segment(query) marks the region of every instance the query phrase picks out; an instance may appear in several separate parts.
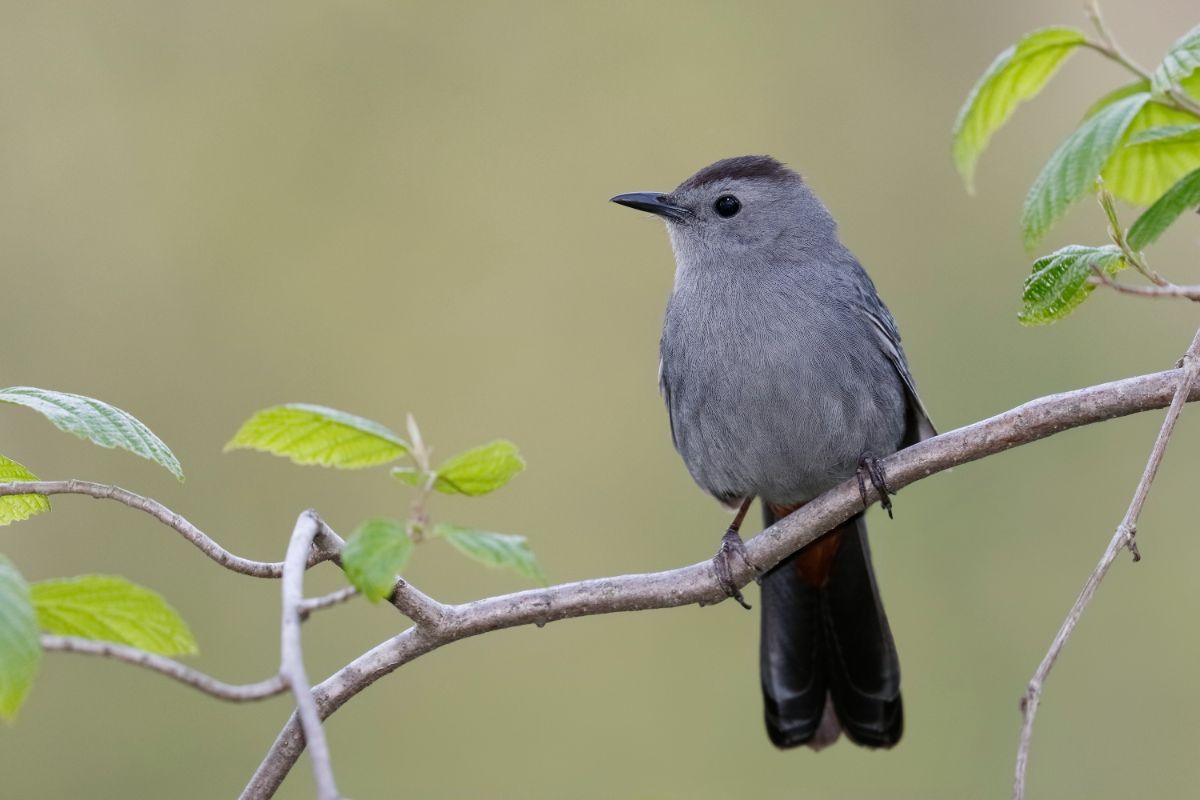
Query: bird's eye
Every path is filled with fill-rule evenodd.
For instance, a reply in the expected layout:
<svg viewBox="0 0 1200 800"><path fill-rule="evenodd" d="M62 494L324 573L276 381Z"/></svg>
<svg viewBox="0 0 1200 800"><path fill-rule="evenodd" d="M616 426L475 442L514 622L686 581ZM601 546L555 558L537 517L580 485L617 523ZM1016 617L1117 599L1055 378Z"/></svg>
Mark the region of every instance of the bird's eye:
<svg viewBox="0 0 1200 800"><path fill-rule="evenodd" d="M725 218L729 218L737 214L741 208L741 203L737 198L731 195L721 195L714 203L713 208L720 217Z"/></svg>

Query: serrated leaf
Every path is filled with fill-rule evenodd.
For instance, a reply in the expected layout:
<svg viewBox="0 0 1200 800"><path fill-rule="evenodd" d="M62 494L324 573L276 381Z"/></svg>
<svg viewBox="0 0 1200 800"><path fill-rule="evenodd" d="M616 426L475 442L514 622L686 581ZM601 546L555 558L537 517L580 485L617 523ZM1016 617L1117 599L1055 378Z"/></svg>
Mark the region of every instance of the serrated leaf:
<svg viewBox="0 0 1200 800"><path fill-rule="evenodd" d="M1161 63L1155 70L1150 78L1155 93L1164 94L1174 85L1181 84L1200 68L1200 26L1197 26L1171 45Z"/></svg>
<svg viewBox="0 0 1200 800"><path fill-rule="evenodd" d="M13 564L5 556L0 556L0 718L10 721L14 719L37 674L42 652L35 615L31 602L29 588Z"/></svg>
<svg viewBox="0 0 1200 800"><path fill-rule="evenodd" d="M1151 93L1150 80L1142 79L1122 86L1104 95L1090 106L1083 116L1083 120L1087 120L1108 106L1117 101L1138 93Z"/></svg>
<svg viewBox="0 0 1200 800"><path fill-rule="evenodd" d="M1039 242L1051 226L1061 218L1068 208L1090 188L1113 152L1121 141L1130 123L1149 99L1150 94L1138 93L1114 102L1083 122L1054 152L1027 194L1022 221L1026 248L1031 248Z"/></svg>
<svg viewBox="0 0 1200 800"><path fill-rule="evenodd" d="M525 463L514 444L505 440L498 440L475 448L450 458L438 468L434 489L449 494L461 494L471 496L479 496L501 488L524 469Z"/></svg>
<svg viewBox="0 0 1200 800"><path fill-rule="evenodd" d="M1127 233L1127 242L1134 251L1143 250L1159 238L1184 211L1194 208L1200 207L1200 168L1182 178L1174 185L1136 220Z"/></svg>
<svg viewBox="0 0 1200 800"><path fill-rule="evenodd" d="M117 576L99 575L85 575L73 578L48 580L31 584L31 596L39 627L47 633L120 643L163 655L195 654L197 648L190 629L174 609L158 593Z"/></svg>
<svg viewBox="0 0 1200 800"><path fill-rule="evenodd" d="M1200 123L1195 124L1180 124L1159 126L1150 128L1131 135L1126 146L1131 147L1151 143L1167 141L1182 143L1200 143Z"/></svg>
<svg viewBox="0 0 1200 800"><path fill-rule="evenodd" d="M0 497L0 526L27 519L36 514L50 510L50 503L47 497L34 494L12 495ZM0 483L35 481L40 479L18 462L0 455Z"/></svg>
<svg viewBox="0 0 1200 800"><path fill-rule="evenodd" d="M160 464L179 480L184 480L180 463L168 447L140 421L125 411L90 397L30 387L11 387L0 391L0 401L30 408L44 415L58 428L107 448L121 448Z"/></svg>
<svg viewBox="0 0 1200 800"><path fill-rule="evenodd" d="M410 451L408 444L396 434L379 423L338 410L316 405L296 403L278 406L259 411L246 422L225 447L225 451L244 448L253 449L287 457L295 463L303 465L318 465L343 469L355 469L373 466L394 460Z"/></svg>
<svg viewBox="0 0 1200 800"><path fill-rule="evenodd" d="M413 544L402 521L388 518L373 518L363 522L346 543L342 556L342 564L349 580L371 603L388 598L393 590L397 575L404 570L411 556Z"/></svg>
<svg viewBox="0 0 1200 800"><path fill-rule="evenodd" d="M1130 123L1125 133L1124 146L1117 149L1105 165L1102 171L1106 187L1116 196L1134 204L1149 205L1183 176L1200 166L1200 144L1182 137L1162 137L1149 141L1145 137L1152 130L1191 125L1197 119L1189 113L1150 100L1141 108ZM1140 135L1144 141L1131 147Z"/></svg>
<svg viewBox="0 0 1200 800"><path fill-rule="evenodd" d="M446 523L437 523L433 529L433 536L444 539L463 555L489 567L510 569L544 585L547 581L525 537L478 530Z"/></svg>
<svg viewBox="0 0 1200 800"><path fill-rule="evenodd" d="M1021 323L1027 325L1047 324L1064 317L1085 300L1095 287L1089 280L1093 272L1093 267L1103 270L1108 274L1114 274L1125 266L1121 251L1114 246L1094 247L1073 245L1061 249L1034 262L1031 275L1024 281L1023 308L1018 317Z"/></svg>
<svg viewBox="0 0 1200 800"><path fill-rule="evenodd" d="M974 193L974 172L977 161L995 131L1005 123L1020 102L1037 94L1076 47L1085 41L1084 34L1070 28L1047 28L1030 33L997 57L974 86L959 113L953 132L953 154L955 162L969 192Z"/></svg>

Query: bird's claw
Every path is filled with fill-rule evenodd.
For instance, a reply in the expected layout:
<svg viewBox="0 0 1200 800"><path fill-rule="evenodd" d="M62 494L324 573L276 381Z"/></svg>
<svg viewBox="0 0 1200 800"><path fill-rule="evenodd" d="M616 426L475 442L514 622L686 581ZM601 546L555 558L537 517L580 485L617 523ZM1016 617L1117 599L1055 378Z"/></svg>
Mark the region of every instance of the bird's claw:
<svg viewBox="0 0 1200 800"><path fill-rule="evenodd" d="M881 506L887 513L889 518L893 518L891 495L894 494L887 485L886 477L879 461L869 454L864 453L860 458L856 474L859 488L864 507L869 505L865 480L869 479L874 489L878 492Z"/></svg>
<svg viewBox="0 0 1200 800"><path fill-rule="evenodd" d="M744 608L748 610L752 607L747 602L733 579L732 559L735 554L758 575L762 572L749 558L745 545L736 529L732 527L726 531L722 539L721 544L713 560L715 574L718 582L724 593L735 600Z"/></svg>

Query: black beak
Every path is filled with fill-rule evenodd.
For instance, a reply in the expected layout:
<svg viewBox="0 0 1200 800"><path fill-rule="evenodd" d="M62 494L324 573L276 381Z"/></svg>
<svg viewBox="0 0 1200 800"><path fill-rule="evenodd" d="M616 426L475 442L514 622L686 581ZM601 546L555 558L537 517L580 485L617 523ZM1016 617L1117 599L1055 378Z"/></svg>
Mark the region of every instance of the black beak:
<svg viewBox="0 0 1200 800"><path fill-rule="evenodd" d="M689 210L669 203L667 195L651 192L637 192L618 195L611 198L611 202L639 210L652 213L674 221L684 221L693 215Z"/></svg>

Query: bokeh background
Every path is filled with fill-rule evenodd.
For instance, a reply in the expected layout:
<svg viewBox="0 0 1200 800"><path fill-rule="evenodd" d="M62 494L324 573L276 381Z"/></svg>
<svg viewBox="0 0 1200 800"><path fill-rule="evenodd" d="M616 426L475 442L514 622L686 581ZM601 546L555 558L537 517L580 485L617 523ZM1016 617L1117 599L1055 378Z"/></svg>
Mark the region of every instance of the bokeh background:
<svg viewBox="0 0 1200 800"><path fill-rule="evenodd" d="M769 152L799 168L827 202L900 323L916 376L937 424L945 431L1050 392L1170 367L1192 336L1195 309L1100 293L1067 322L1035 330L1016 324L1020 283L1029 266L1016 227L1023 194L1045 158L1095 96L1127 79L1118 68L1085 51L994 140L970 200L950 164L949 129L969 86L1000 50L1036 26L1085 23L1078 0L984 2L329 3L289 2L3 3L0 31L0 244L5 277L3 385L28 384L94 395L136 413L175 449L189 477L181 486L152 464L67 437L25 409L0 409L0 450L43 476L111 481L163 500L241 555L278 560L298 511L314 505L345 535L365 516L405 513L408 494L381 469L341 474L220 447L255 409L291 400L328 404L399 427L410 409L442 456L501 435L521 444L529 471L493 498L436 498L435 517L529 536L553 581L668 568L711 556L727 517L694 487L673 452L655 381L658 330L674 267L661 224L605 202L618 191L669 188L704 164L728 155ZM871 512L877 569L904 665L907 735L894 751L775 752L760 727L756 613L726 605L586 619L496 633L432 653L389 677L340 711L328 724L339 782L349 797L912 798L1007 797L1024 685L1126 506L1161 416L1148 414L1071 433L935 477L903 491L894 523ZM1033 797L1190 796L1199 778L1196 491L1200 422L1185 415L1141 524L1143 563L1118 562L1051 678L1038 724L1030 778ZM0 728L0 793L8 797L232 797L251 773L290 709L286 699L232 707L122 664L51 653L17 724ZM164 593L192 624L202 649L191 663L228 681L260 680L277 666L278 584L228 574L144 516L119 506L63 496L52 513L0 532L0 548L32 579L93 572L119 573ZM396 612L360 601L316 618L305 627L309 674L318 679L405 625ZM1194 3L1109 1L1108 19L1129 50L1147 64L1198 18ZM409 577L441 600L461 601L523 587L517 576L485 571L435 543L418 550ZM1157 268L1194 283L1200 226L1186 218L1151 256ZM1101 212L1085 201L1046 245L1103 240ZM305 758L279 796L313 795ZM307 582L311 593L340 586L337 570L318 569Z"/></svg>

